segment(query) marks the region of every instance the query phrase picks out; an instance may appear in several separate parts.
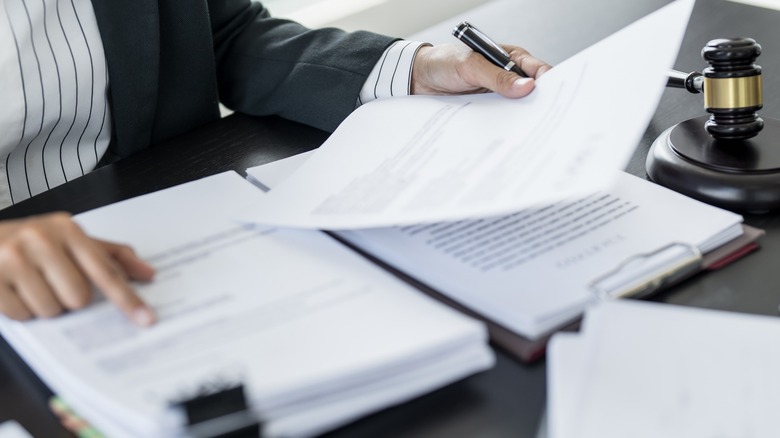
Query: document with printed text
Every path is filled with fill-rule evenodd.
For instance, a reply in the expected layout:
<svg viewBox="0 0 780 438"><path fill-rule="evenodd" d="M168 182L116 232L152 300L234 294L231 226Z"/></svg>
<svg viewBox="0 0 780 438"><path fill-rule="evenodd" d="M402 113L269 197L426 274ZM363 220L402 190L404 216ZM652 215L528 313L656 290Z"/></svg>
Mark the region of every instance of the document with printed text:
<svg viewBox="0 0 780 438"><path fill-rule="evenodd" d="M683 243L705 254L743 235L742 216L705 204L624 172L615 171L616 184L611 188L506 215L480 219L402 226L337 231L337 235L351 244L418 280L475 312L529 339L538 338L579 316L587 304L599 299L591 286L594 280L612 271L630 258L652 253L668 244ZM308 153L247 170L248 179L274 191L296 167L301 167L317 153ZM663 268L674 261L663 257L649 260Z"/></svg>
<svg viewBox="0 0 780 438"><path fill-rule="evenodd" d="M684 33L693 1L677 1L642 19L563 62L538 80L534 91L524 99L510 100L491 94L451 97L409 96L371 102L358 108L296 173L241 214L240 219L258 223L320 229L348 229L426 223L445 220L468 219L500 215L603 188L614 181L614 171L624 167L651 119L665 86L668 68L672 66ZM616 88L617 72L631 72L630 93ZM646 43L647 35L654 35L651 45Z"/></svg>
<svg viewBox="0 0 780 438"><path fill-rule="evenodd" d="M99 430L111 437L168 437L183 435L181 413L170 406L217 382L243 384L251 407L262 417L266 436L296 436L317 434L371 412L424 393L492 366L493 360L483 325L431 300L321 232L246 225L231 220L229 214L264 193L232 171L123 202L77 216L77 220L91 236L129 243L158 271L153 282L137 286L139 293L158 314L159 322L146 330L133 325L111 304L100 300L87 308L52 319L19 323L0 318L1 333L45 382Z"/></svg>

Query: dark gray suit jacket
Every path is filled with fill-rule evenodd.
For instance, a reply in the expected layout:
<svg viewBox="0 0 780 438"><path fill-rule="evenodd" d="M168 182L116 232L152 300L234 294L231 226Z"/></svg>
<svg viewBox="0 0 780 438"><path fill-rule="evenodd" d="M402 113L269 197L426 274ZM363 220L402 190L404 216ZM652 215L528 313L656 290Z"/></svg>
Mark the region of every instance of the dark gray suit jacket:
<svg viewBox="0 0 780 438"><path fill-rule="evenodd" d="M334 29L310 30L290 21L272 18L261 4L247 0L92 0L108 63L114 134L111 150L116 157L124 157L150 145L178 135L219 118L218 101L237 111L254 115L274 114L326 130L333 130L354 108L358 93L368 74L393 39L366 32L347 33Z"/></svg>

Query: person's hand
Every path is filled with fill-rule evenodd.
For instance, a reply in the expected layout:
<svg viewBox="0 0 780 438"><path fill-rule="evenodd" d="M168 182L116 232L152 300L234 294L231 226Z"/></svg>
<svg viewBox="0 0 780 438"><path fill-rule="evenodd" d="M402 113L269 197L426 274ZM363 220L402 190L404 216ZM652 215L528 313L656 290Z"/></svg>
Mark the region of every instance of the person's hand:
<svg viewBox="0 0 780 438"><path fill-rule="evenodd" d="M90 238L81 229L66 213L54 213L18 220L0 221L0 313L16 320L25 320L34 317L52 317L66 310L81 309L91 302L93 285L138 325L147 326L154 322L154 314L135 293L129 282L130 279L150 281L154 274L153 268L137 257L130 247Z"/></svg>
<svg viewBox="0 0 780 438"><path fill-rule="evenodd" d="M445 45L420 47L416 55L413 66L411 88L411 94L421 94L444 95L479 93L492 91L509 98L517 98L525 96L533 90L535 80L551 68L548 64L530 55L526 50L516 46L502 45L511 58L530 78L522 78L513 72L505 70L495 65L482 56L464 45Z"/></svg>

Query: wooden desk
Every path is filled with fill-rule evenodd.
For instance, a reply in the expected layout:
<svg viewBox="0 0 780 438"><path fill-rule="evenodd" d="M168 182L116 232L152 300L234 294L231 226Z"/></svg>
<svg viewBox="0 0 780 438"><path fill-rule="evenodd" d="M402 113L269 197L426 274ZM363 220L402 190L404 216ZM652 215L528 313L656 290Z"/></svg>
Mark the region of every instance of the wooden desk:
<svg viewBox="0 0 780 438"><path fill-rule="evenodd" d="M1 219L61 209L75 213L229 169L243 169L317 147L328 134L275 118L254 118L234 116L95 172L0 213ZM391 408L331 433L333 437L394 436L452 437L457 436L504 437L535 437L545 406L545 361L528 366L517 362L497 350L498 362L494 368L398 407ZM646 0L638 2L615 0L563 0L552 2L541 0L498 0L417 36L433 42L453 42L449 29L460 19L467 18L497 39L521 43L554 64L667 2L667 0ZM776 315L780 301L780 274L776 260L780 252L780 212L760 216L746 215L746 223L768 230L760 251L722 270L698 276L658 296L658 300L692 306ZM696 7L676 68L684 71L699 70L705 66L698 53L709 39L726 36L751 36L763 44L764 52L758 62L764 67L765 105L764 116L780 118L780 44L780 31L774 30L780 19L780 12L762 10L742 5L709 0ZM0 420L16 419L35 436L67 436L45 406L49 392L5 343L0 340ZM702 98L677 90L667 90L656 114L627 169L634 174L645 176L644 159L652 140L664 129L682 120L702 114ZM616 92L630 92L632 86L630 72L616 72Z"/></svg>

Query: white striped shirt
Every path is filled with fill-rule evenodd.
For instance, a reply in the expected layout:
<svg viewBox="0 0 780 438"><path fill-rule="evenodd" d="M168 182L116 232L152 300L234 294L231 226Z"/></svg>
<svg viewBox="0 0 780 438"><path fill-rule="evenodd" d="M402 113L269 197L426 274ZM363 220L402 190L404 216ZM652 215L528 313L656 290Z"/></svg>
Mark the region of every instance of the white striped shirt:
<svg viewBox="0 0 780 438"><path fill-rule="evenodd" d="M0 207L4 207L59 185L93 170L107 148L111 136L110 117L106 94L108 85L107 69L101 40L90 0L3 0L0 21L0 95L4 96L0 117L0 169Z"/></svg>
<svg viewBox="0 0 780 438"><path fill-rule="evenodd" d="M108 102L108 73L102 44L91 0L0 0L0 84L0 208L4 208L92 171L106 152L111 136L111 120ZM398 41L385 51L361 89L357 105L379 98L409 94L412 62L421 43Z"/></svg>
<svg viewBox="0 0 780 438"><path fill-rule="evenodd" d="M364 104L376 99L410 94L411 77L414 58L417 52L426 43L407 41L397 41L386 50L369 75L361 90L358 100L358 105Z"/></svg>

